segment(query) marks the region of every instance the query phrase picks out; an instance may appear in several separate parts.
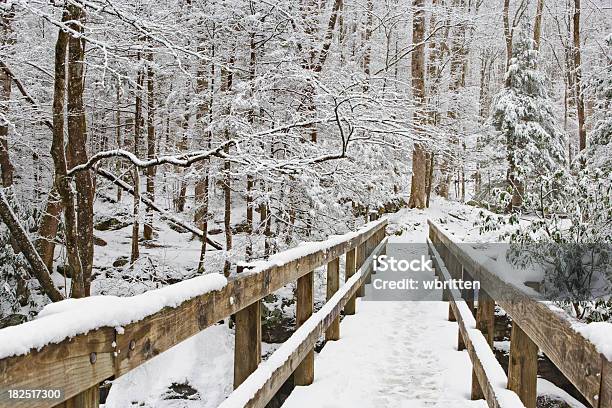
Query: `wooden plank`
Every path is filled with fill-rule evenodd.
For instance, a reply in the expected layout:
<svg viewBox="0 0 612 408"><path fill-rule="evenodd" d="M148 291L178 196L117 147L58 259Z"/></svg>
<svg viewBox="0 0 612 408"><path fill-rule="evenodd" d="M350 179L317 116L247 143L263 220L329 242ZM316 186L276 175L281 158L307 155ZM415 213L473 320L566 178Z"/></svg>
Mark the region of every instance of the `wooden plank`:
<svg viewBox="0 0 612 408"><path fill-rule="evenodd" d="M430 233L437 235L438 241L460 260L460 262L471 270L474 278L480 281L481 288L485 289L488 293L512 318L540 349L569 380L592 406L598 406L599 402L602 364L600 354L593 344L573 329L568 316L557 310L553 311L545 304L539 302L526 295L514 286L504 281L485 265L481 265L462 248L445 235L435 224L429 221Z"/></svg>
<svg viewBox="0 0 612 408"><path fill-rule="evenodd" d="M97 330L86 335L81 335L58 344L51 344L38 351L32 351L28 355L12 357L0 360L0 376L1 380L0 389L0 407L20 408L24 407L49 408L61 403L113 376L113 354L115 350L111 345L115 339L115 331L112 327ZM63 398L55 400L16 400L8 398L7 389L60 389L63 393Z"/></svg>
<svg viewBox="0 0 612 408"><path fill-rule="evenodd" d="M375 235L371 237L364 243L364 259L370 256L370 255L376 246L373 240L377 237ZM371 284L371 273L367 274L366 281L365 279L365 284ZM364 291L364 295L365 297L365 293Z"/></svg>
<svg viewBox="0 0 612 408"><path fill-rule="evenodd" d="M518 394L521 400L527 408L536 408L537 386L538 347L520 327L515 320L512 324L508 373L508 389L512 390Z"/></svg>
<svg viewBox="0 0 612 408"><path fill-rule="evenodd" d="M346 253L345 272L345 281L347 281L355 274L356 270L356 249L353 248ZM352 296L348 301L345 306L344 311L345 315L354 315L356 311L356 296Z"/></svg>
<svg viewBox="0 0 612 408"><path fill-rule="evenodd" d="M487 342L493 349L494 335L495 302L485 290L481 289L478 293L478 305L476 319L477 327L483 334L487 340Z"/></svg>
<svg viewBox="0 0 612 408"><path fill-rule="evenodd" d="M312 272L299 278L297 282L296 301L296 324L298 328L308 320L312 316L313 310L314 272ZM296 386L310 385L314 380L314 349L310 349L294 372L294 382Z"/></svg>
<svg viewBox="0 0 612 408"><path fill-rule="evenodd" d="M258 367L261 360L261 300L256 302L239 311L235 315L235 337L234 360L234 390Z"/></svg>
<svg viewBox="0 0 612 408"><path fill-rule="evenodd" d="M258 376L256 375L252 377L243 384L249 390L257 387L257 391L245 401L241 400L241 397L235 398L241 390L240 388L233 393L218 407L221 408L242 406L250 408L264 408L297 367L302 359L307 355L335 318L339 316L341 311L355 294L358 289L365 281L365 274L361 274L347 289L342 296L337 299L335 304L330 303L325 306L330 308L328 312L316 325L314 325L300 343L274 372L270 376L267 367L260 367L267 378L262 386L257 385L256 387L251 384L246 384L252 379L256 381ZM386 244L386 239L382 241L374 252L376 255Z"/></svg>
<svg viewBox="0 0 612 408"><path fill-rule="evenodd" d="M516 394L501 396L499 394L502 390L498 391L493 385L489 378L490 370L497 370L496 377L506 377L503 369L496 360L493 351L490 347L485 348L476 346L477 342L482 344L487 342L482 333L476 329L468 329L466 322L472 321L473 317L464 303L461 299L461 294L457 291L449 291L450 298L449 303L453 310L460 331L463 335L467 352L473 365L473 371L482 393L482 394L490 408L504 408L510 406L514 408L518 408L523 406L520 400ZM442 279L447 280L451 279L450 273L444 266L441 259L437 259ZM433 257L440 257L432 249ZM488 361L489 364L486 369L483 361ZM501 401L507 401L508 405L503 405ZM494 368L490 362L495 362L496 366ZM511 402L514 397L516 402ZM433 248L432 243L429 248Z"/></svg>
<svg viewBox="0 0 612 408"><path fill-rule="evenodd" d="M58 404L57 408L98 408L100 399L99 386L97 385L80 393L59 405Z"/></svg>
<svg viewBox="0 0 612 408"><path fill-rule="evenodd" d="M598 408L612 408L612 365L602 354L602 367L601 382Z"/></svg>
<svg viewBox="0 0 612 408"><path fill-rule="evenodd" d="M327 271L327 287L326 300L331 299L333 295L337 292L340 286L339 263L340 258L337 258L329 263L328 262ZM331 324L329 328L327 329L325 337L327 341L334 340L338 340L340 337L340 320L338 316Z"/></svg>
<svg viewBox="0 0 612 408"><path fill-rule="evenodd" d="M365 251L365 242L364 242L357 247L356 252L356 269L360 269L364 267L364 262L366 258ZM367 276L365 282L364 280L364 285L361 286L357 292L357 297L364 297L365 295L365 285L367 280Z"/></svg>
<svg viewBox="0 0 612 408"><path fill-rule="evenodd" d="M482 333L491 349L493 348L494 336L494 315L495 303L487 293L483 290L479 290L478 295L478 305L476 319L476 327ZM485 397L481 387L480 386L475 370L473 370L472 377L472 384L471 399L474 400L482 399Z"/></svg>

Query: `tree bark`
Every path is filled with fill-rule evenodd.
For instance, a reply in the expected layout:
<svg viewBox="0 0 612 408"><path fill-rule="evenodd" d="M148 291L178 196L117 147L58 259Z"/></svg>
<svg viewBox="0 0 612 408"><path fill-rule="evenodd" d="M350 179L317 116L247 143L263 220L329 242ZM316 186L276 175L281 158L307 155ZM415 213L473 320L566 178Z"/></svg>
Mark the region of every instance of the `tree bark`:
<svg viewBox="0 0 612 408"><path fill-rule="evenodd" d="M123 142L122 131L121 112L119 108L116 111L116 145L119 149L123 148L124 143ZM117 190L116 199L119 204L122 198L122 193L123 189L117 186ZM121 174L122 170L122 161L118 160L116 165L115 170L117 174ZM116 99L118 108L121 104L120 89L118 85L117 91L117 95Z"/></svg>
<svg viewBox="0 0 612 408"><path fill-rule="evenodd" d="M513 48L512 43L512 36L513 38L512 28L510 27L509 14L510 0L504 0L503 9L503 19L504 35L506 47L506 72L510 64L510 61L512 57Z"/></svg>
<svg viewBox="0 0 612 408"><path fill-rule="evenodd" d="M71 297L77 298L85 296L82 265L78 246L77 219L74 194L66 176L67 170L67 162L64 141L64 130L66 87L66 58L68 51L69 35L59 28L55 51L54 91L53 102L53 136L51 150L51 154L54 164L54 184L61 198L64 211L64 220L65 242L68 264L72 274ZM73 17L64 9L62 20L67 21Z"/></svg>
<svg viewBox="0 0 612 408"><path fill-rule="evenodd" d="M544 5L544 0L537 0L537 6L535 18L533 39L534 41L534 49L537 51L540 47L541 34L542 22L542 17Z"/></svg>
<svg viewBox="0 0 612 408"><path fill-rule="evenodd" d="M196 114L196 121L197 125L200 129L197 133L203 137L203 147L209 149L212 142L212 135L210 131L205 129L212 119L212 97L206 95L210 88L212 96L212 86L214 86L214 64L211 64L209 73L205 62L201 61L197 79L197 91L199 98L199 102ZM196 182L195 189L195 196L197 209L195 215L195 224L202 230L203 234L201 238L201 248L198 269L200 272L204 272L205 253L207 248L209 208L209 188L210 160L206 160L205 162L199 165L199 173L201 178ZM214 54L214 47L212 51Z"/></svg>
<svg viewBox="0 0 612 408"><path fill-rule="evenodd" d="M67 121L68 131L67 156L70 167L87 162L88 158L87 151L87 130L83 98L84 84L84 39L71 36L68 43L68 72L67 95ZM78 172L75 178L76 185L77 241L82 268L82 275L84 296L89 296L91 276L93 264L93 216L94 184L91 171ZM69 27L82 34L85 21L85 12L82 7L72 4L67 7L70 18Z"/></svg>
<svg viewBox="0 0 612 408"><path fill-rule="evenodd" d="M7 68L4 65L0 67L0 114L4 117L0 119L0 169L2 181L2 186L6 188L12 186L13 182L14 167L11 162L9 154L8 136L9 130L8 116L9 110L9 104L11 97L11 92L12 78ZM8 9L2 11L0 18L0 42L3 48L13 43L12 34L12 20L14 17L13 5Z"/></svg>
<svg viewBox="0 0 612 408"><path fill-rule="evenodd" d="M148 51L146 58L147 62L146 74L147 78L147 158L151 159L155 158L156 153L155 142L156 144L155 125L155 107L154 90L153 53ZM155 184L156 166L150 166L146 172L146 195L149 200L155 202ZM147 209L143 231L143 238L146 240L153 240L153 214L150 208Z"/></svg>
<svg viewBox="0 0 612 408"><path fill-rule="evenodd" d="M581 0L574 0L573 31L573 49L575 77L576 100L579 140L579 147L580 151L584 150L586 146L585 110L583 90L582 89L582 74L581 55L580 32L580 22Z"/></svg>
<svg viewBox="0 0 612 408"><path fill-rule="evenodd" d="M139 227L140 203L140 177L139 170L135 165L132 171L132 179L134 187L133 190L133 220L131 240L131 256L130 260L132 265L138 259L140 255L139 250Z"/></svg>
<svg viewBox="0 0 612 408"><path fill-rule="evenodd" d="M421 133L425 115L424 108L425 103L424 60L424 41L425 19L424 0L413 0L413 42L415 49L412 54L411 59L412 88L415 107L413 115L414 132L418 134ZM419 143L415 143L412 161L412 175L411 190L409 202L409 207L422 209L426 207L426 179L427 155L423 146Z"/></svg>
<svg viewBox="0 0 612 408"><path fill-rule="evenodd" d="M133 214L133 219L131 243L131 263L133 264L139 257L139 244L140 214L140 177L138 168L135 165L132 171L132 181L134 185ZM135 92L134 137L134 154L138 156L141 137L141 131L143 122L142 107L142 92L144 84L144 74L141 69L137 75L137 81ZM140 54L138 54L138 60L140 60Z"/></svg>
<svg viewBox="0 0 612 408"><path fill-rule="evenodd" d="M223 168L224 176L223 188L224 194L224 222L226 245L226 251L231 251L233 244L231 224L231 162L225 159ZM228 93L231 92L233 84L233 73L231 69L227 70L223 69L222 75L224 78L222 86L222 90ZM224 266L224 275L229 277L231 265L230 259L226 259ZM225 136L226 140L230 140L230 134L229 129L225 129ZM234 56L230 57L229 66L233 68L234 60ZM229 155L229 145L225 149L225 153Z"/></svg>

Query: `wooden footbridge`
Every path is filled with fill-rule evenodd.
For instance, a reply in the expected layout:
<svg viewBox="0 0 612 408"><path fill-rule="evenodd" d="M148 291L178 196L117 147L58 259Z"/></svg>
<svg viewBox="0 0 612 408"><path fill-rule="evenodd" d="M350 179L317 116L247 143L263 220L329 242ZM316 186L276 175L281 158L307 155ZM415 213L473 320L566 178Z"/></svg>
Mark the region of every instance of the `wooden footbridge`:
<svg viewBox="0 0 612 408"><path fill-rule="evenodd" d="M89 408L99 406L99 386L103 381L121 376L206 328L234 315L235 327L234 392L222 403L222 407L265 407L288 379L293 378L296 397L287 399L288 406L306 406L299 402L299 396L338 377L364 388L376 386L358 378L365 376L359 362L368 360L358 355L365 350L346 350L357 357L352 367L336 366L333 373L316 371L314 346L323 335L328 342L320 355L333 362L334 354L326 354L326 349L343 350L343 330L340 323L341 314L352 328L360 327L360 308L367 303L356 299L366 295L366 289L372 278L372 259L387 249L386 220L374 220L357 232L325 241L313 250L256 271L244 271L221 288L196 296L175 307L167 307L141 320L133 322L119 330L114 327L104 327L19 355L0 359L0 407L31 408L62 407ZM473 253L458 245L436 225L429 222L428 251L439 279L470 278L481 281L476 306L472 294L450 289L441 300L418 305L407 301L400 307L385 306L385 312L404 325L385 327L396 331L398 336L409 330L413 343L419 345L420 328L411 326L416 320L425 328L430 310L445 308L443 319L455 323L439 322L435 332L451 338L458 351L467 350L472 367L471 390L465 390L465 401L431 403L422 405L446 407L473 406L470 399L493 408L518 407L536 408L538 351L543 352L560 370L593 408L612 408L612 364L586 339L574 330L567 316L525 295L479 262ZM267 295L296 280L296 330L291 337L265 361L261 362L261 301ZM411 361L409 356L394 366L394 376L404 386L394 401L361 403L361 407L418 407L419 394L410 387L425 387L414 380L414 367L409 368ZM512 327L508 377L492 352L494 313L496 303L512 318ZM327 270L327 302L315 314L313 308L313 270L325 266ZM16 398L7 390L38 390L43 389L62 389L61 397L52 399ZM420 367L420 379L426 382L446 368L439 366L435 372L434 362ZM350 332L380 343L382 332L365 328ZM432 387L427 397L430 403L442 389ZM339 400L328 406L343 407ZM392 347L388 344L376 344L381 348ZM420 341L422 349L430 346ZM403 344L396 344L400 352Z"/></svg>

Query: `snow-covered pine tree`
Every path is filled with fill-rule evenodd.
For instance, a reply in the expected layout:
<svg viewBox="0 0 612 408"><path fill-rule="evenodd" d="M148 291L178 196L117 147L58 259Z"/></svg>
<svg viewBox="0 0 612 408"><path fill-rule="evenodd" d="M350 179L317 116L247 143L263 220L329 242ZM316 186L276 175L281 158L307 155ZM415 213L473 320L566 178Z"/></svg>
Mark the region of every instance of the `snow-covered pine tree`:
<svg viewBox="0 0 612 408"><path fill-rule="evenodd" d="M610 115L612 108L612 33L606 39L607 46L604 65L592 79L591 83L595 105L593 111L593 127L589 137L587 150L583 153L584 159L587 163L587 167L598 168L610 175L612 171L612 115Z"/></svg>
<svg viewBox="0 0 612 408"><path fill-rule="evenodd" d="M512 198L509 209L522 209L528 204L530 192L540 190L539 184L558 174L565 164L564 146L565 146L564 134L558 130L544 74L537 69L538 53L534 48L534 44L529 35L532 30L525 24L514 41L513 54L506 74L505 87L496 96L493 107L491 121L496 130L500 132L507 152L508 168L508 177Z"/></svg>

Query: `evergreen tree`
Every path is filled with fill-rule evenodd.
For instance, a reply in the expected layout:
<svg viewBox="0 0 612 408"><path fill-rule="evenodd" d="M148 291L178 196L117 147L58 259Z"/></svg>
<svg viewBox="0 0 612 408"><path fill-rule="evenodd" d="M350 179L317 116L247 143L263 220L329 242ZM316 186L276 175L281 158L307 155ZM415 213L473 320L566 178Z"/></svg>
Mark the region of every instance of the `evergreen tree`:
<svg viewBox="0 0 612 408"><path fill-rule="evenodd" d="M610 113L612 109L612 33L606 39L607 46L604 65L592 79L593 96L595 101L593 112L593 116L594 124L591 133L587 149L583 153L581 159L592 169L597 168L609 175L612 170L612 116Z"/></svg>
<svg viewBox="0 0 612 408"><path fill-rule="evenodd" d="M523 27L513 44L513 54L506 76L505 87L496 97L492 113L491 121L496 130L500 132L506 148L508 164L508 181L511 187L512 199L509 208L521 208L527 205L530 192L539 190L538 186L532 186L531 191L528 187L531 181L538 183L555 174L563 167L565 162L564 149L565 142L563 133L557 129L545 76L537 69L538 52L534 48L533 40L527 35L532 31L527 27Z"/></svg>

